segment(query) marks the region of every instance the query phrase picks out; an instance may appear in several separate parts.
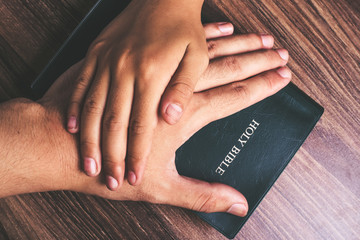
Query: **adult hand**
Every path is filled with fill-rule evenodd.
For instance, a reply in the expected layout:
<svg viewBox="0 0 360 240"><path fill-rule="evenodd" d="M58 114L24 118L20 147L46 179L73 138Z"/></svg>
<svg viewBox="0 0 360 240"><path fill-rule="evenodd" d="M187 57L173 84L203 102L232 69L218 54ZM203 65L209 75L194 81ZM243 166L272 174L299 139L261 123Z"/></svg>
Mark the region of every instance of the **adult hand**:
<svg viewBox="0 0 360 240"><path fill-rule="evenodd" d="M209 41L209 55L213 60L200 80L196 92L190 102L187 110L176 126L167 124L164 120L159 120L156 126L152 148L143 178L143 184L136 186L132 186L125 182L122 188L115 191L110 191L105 187L101 176L90 178L82 174L79 169L78 152L76 138L70 136L61 128L52 126L61 126L64 119L68 96L66 89L71 89L75 83L72 80L79 69L79 64L73 67L56 82L40 102L46 108L48 120L39 122L48 122L44 129L53 129L53 136L49 142L53 143L46 149L61 159L53 159L50 165L55 165L61 175L61 183L55 181L51 184L58 187L54 189L65 189L98 195L102 197L119 200L126 200L147 201L155 203L168 204L205 212L227 212L240 216L244 216L249 208L243 195L231 187L217 183L210 183L181 176L177 172L174 161L175 151L192 135L201 128L212 121L228 116L273 94L282 88L290 81L291 75L289 70L284 66L287 61L288 55L286 50L263 50L264 46L260 35L250 34L217 39ZM49 161L49 157L44 156L44 161Z"/></svg>
<svg viewBox="0 0 360 240"><path fill-rule="evenodd" d="M81 153L84 171L90 176L96 176L100 173L102 166L105 173L108 189L115 190L121 187L126 168L128 182L135 186L141 182L146 160L149 156L153 133L158 121L159 104L161 100L160 112L164 120L170 124L174 124L178 121L185 110L192 95L197 81L206 68L209 60L204 32L200 19L201 7L204 0L133 0L125 10L113 21L109 24L93 43L89 50L80 72L75 90L72 96L68 111L68 131L75 134L80 129ZM223 30L222 35L232 34L232 24L219 24L217 28Z"/></svg>

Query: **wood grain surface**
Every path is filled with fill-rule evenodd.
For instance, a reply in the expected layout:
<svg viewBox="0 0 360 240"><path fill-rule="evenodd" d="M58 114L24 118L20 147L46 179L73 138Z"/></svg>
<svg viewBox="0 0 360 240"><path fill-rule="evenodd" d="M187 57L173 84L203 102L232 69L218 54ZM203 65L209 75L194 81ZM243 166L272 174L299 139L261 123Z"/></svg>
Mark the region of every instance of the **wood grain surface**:
<svg viewBox="0 0 360 240"><path fill-rule="evenodd" d="M360 0L267 0L259 1L241 0L206 0L203 10L203 20L207 22L216 21L230 21L236 26L237 32L267 32L275 37L277 47L283 47L289 50L291 59L288 65L293 72L293 82L323 106L325 113L314 130L239 234L235 239L360 239L360 77ZM222 235L205 223L190 211L174 207L137 202L116 202L72 192L49 192L10 197L0 200L0 239L225 239ZM96 0L44 0L40 1L22 0L0 0L0 102L16 97L29 95L29 86L62 43L92 6Z"/></svg>

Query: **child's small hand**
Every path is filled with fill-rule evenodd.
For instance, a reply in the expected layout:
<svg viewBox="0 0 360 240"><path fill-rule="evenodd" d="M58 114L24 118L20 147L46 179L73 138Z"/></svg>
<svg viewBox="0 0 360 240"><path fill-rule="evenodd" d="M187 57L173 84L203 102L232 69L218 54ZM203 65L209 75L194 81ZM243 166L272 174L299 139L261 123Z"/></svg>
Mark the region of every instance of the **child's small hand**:
<svg viewBox="0 0 360 240"><path fill-rule="evenodd" d="M179 120L191 97L197 81L208 65L208 55L206 41L203 28L200 19L202 1L196 0L133 0L127 8L111 23L107 26L90 47L68 110L68 131L75 134L81 128L80 134L81 154L84 171L90 176L95 176L100 173L102 160L106 178L106 183L109 189L116 190L122 183L125 172L125 156L126 158L127 178L130 184L134 185L140 183L147 158L151 148L152 138L154 129L157 124L159 114L170 124L174 124ZM218 28L223 30L222 36L232 34L232 25L224 24Z"/></svg>

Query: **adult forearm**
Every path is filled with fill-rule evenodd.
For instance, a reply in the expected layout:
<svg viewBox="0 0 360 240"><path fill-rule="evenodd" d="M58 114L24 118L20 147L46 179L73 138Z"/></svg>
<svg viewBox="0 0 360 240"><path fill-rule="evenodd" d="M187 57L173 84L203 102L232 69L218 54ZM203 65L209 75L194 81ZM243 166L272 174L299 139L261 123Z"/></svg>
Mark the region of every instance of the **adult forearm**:
<svg viewBox="0 0 360 240"><path fill-rule="evenodd" d="M0 197L32 192L37 192L60 189L64 186L60 185L67 181L58 181L64 174L61 164L61 155L54 146L59 145L57 137L57 128L61 127L52 119L50 119L46 111L41 105L26 99L13 99L13 100L0 104Z"/></svg>
<svg viewBox="0 0 360 240"><path fill-rule="evenodd" d="M34 160L30 158L35 147L32 140L37 134L34 130L34 124L37 119L28 117L29 116L36 116L41 114L41 110L36 108L34 104L30 101L25 99L14 99L0 105L0 157L1 161L0 168L0 178L1 184L0 193L0 197L21 193L30 190L36 185L33 181L38 179L30 177L37 173L33 171ZM28 121L24 124L26 122L19 121L22 119L27 119Z"/></svg>

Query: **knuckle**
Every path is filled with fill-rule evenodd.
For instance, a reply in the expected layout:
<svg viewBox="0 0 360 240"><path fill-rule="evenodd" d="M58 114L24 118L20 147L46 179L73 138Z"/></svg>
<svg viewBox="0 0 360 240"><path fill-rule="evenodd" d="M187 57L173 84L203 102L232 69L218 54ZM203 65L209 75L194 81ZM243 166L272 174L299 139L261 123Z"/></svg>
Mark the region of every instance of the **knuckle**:
<svg viewBox="0 0 360 240"><path fill-rule="evenodd" d="M91 44L89 48L88 53L96 56L97 55L101 52L106 44L107 43L103 40L97 40L95 41Z"/></svg>
<svg viewBox="0 0 360 240"><path fill-rule="evenodd" d="M96 142L88 139L84 139L86 140L81 140L80 146L81 148L84 152L85 153L89 154L91 153L97 148L98 144L94 143Z"/></svg>
<svg viewBox="0 0 360 240"><path fill-rule="evenodd" d="M156 74L157 68L158 70L157 66L156 59L152 57L142 58L145 59L146 59L139 64L138 71L139 75L139 79L141 79L142 84L144 84L146 88L152 82Z"/></svg>
<svg viewBox="0 0 360 240"><path fill-rule="evenodd" d="M125 160L120 156L122 155L117 155L109 153L103 153L104 165L106 169L114 169L118 167L120 167L122 160Z"/></svg>
<svg viewBox="0 0 360 240"><path fill-rule="evenodd" d="M131 120L129 127L129 131L133 134L139 135L143 134L147 131L147 127L140 121L135 119L133 120Z"/></svg>
<svg viewBox="0 0 360 240"><path fill-rule="evenodd" d="M88 73L84 72L82 72L78 77L78 82L76 86L76 90L82 90L87 88L89 80L90 77Z"/></svg>
<svg viewBox="0 0 360 240"><path fill-rule="evenodd" d="M73 109L70 109L75 111L74 107L75 108L77 109L75 110L78 110L78 106L82 103L78 100L74 99L72 99L69 104L69 106Z"/></svg>
<svg viewBox="0 0 360 240"><path fill-rule="evenodd" d="M119 118L115 112L111 112L107 114L106 115L104 118L103 125L104 129L108 132L118 132L123 130L127 128L127 124L123 121L119 120Z"/></svg>
<svg viewBox="0 0 360 240"><path fill-rule="evenodd" d="M117 152L111 151L104 151L102 154L104 165L105 170L109 170L111 171L120 168L124 168L125 166L125 157L126 153L125 149L121 149L120 147L120 151L115 151Z"/></svg>
<svg viewBox="0 0 360 240"><path fill-rule="evenodd" d="M137 135L142 135L150 132L155 128L155 124L152 123L152 122L149 124L145 124L144 122L137 119L132 119L130 122L129 128L129 132L132 134Z"/></svg>
<svg viewBox="0 0 360 240"><path fill-rule="evenodd" d="M193 87L187 82L190 82L191 78L188 76L183 76L179 79L181 79L181 81L176 82L171 85L171 89L175 91L182 99L190 99L193 94Z"/></svg>
<svg viewBox="0 0 360 240"><path fill-rule="evenodd" d="M216 209L217 202L212 192L208 193L209 192L207 192L200 194L197 198L195 204L193 205L192 210L194 210L207 213L211 212L215 209Z"/></svg>
<svg viewBox="0 0 360 240"><path fill-rule="evenodd" d="M242 67L237 58L233 56L229 56L224 59L225 70L226 69L231 72L240 73L244 72L243 71Z"/></svg>
<svg viewBox="0 0 360 240"><path fill-rule="evenodd" d="M111 65L113 69L118 69L129 68L129 64L131 63L131 57L133 56L130 56L128 51L124 50L117 50L118 54L114 54L110 57L110 61L113 63Z"/></svg>
<svg viewBox="0 0 360 240"><path fill-rule="evenodd" d="M247 85L241 82L233 82L235 83L231 83L232 90L234 91L237 97L237 98L249 101L253 100L252 99L252 95L251 97L250 91Z"/></svg>
<svg viewBox="0 0 360 240"><path fill-rule="evenodd" d="M214 57L215 54L218 46L216 41L212 40L207 42L208 52L209 57Z"/></svg>
<svg viewBox="0 0 360 240"><path fill-rule="evenodd" d="M146 162L147 157L142 154L131 153L127 153L126 160L133 163L142 163Z"/></svg>
<svg viewBox="0 0 360 240"><path fill-rule="evenodd" d="M92 115L102 115L103 111L103 108L98 104L94 98L90 98L85 102L84 106L84 110L85 114Z"/></svg>

